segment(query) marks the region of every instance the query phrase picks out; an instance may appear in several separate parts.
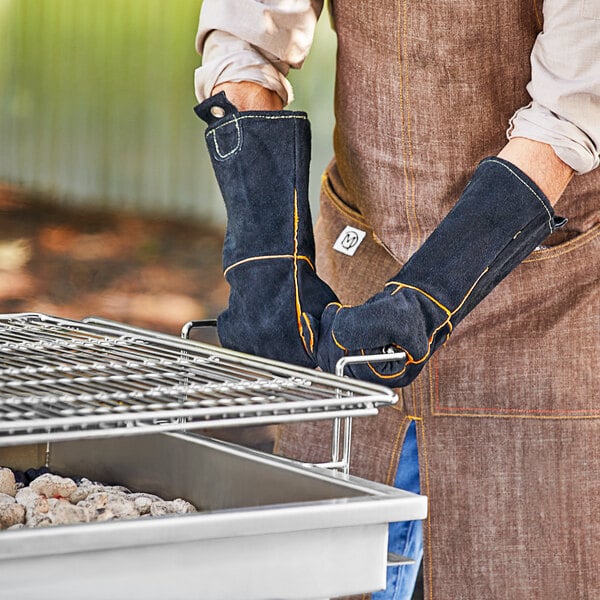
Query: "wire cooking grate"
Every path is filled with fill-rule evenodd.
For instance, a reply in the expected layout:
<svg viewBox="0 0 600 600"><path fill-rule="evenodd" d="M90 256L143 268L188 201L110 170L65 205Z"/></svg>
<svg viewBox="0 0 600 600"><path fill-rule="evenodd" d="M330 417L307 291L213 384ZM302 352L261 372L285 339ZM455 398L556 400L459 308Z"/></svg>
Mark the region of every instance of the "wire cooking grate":
<svg viewBox="0 0 600 600"><path fill-rule="evenodd" d="M280 363L109 321L91 318L80 322L32 313L0 316L0 445L14 445L26 442L145 433L152 431L263 424L372 415L377 413L377 406L395 403L396 395L386 388Z"/></svg>

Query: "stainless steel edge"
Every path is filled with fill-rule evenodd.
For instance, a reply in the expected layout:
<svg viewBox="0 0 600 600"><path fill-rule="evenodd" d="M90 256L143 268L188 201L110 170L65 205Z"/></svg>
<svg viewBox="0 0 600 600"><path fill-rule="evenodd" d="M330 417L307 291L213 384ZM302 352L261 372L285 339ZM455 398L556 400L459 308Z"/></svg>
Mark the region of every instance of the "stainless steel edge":
<svg viewBox="0 0 600 600"><path fill-rule="evenodd" d="M347 527L425 518L427 510L427 498L348 475L344 475L196 435L167 433L149 436L50 444L50 464L56 458L58 470L76 468L92 477L96 474L110 475L126 485L128 476L140 482L157 481L164 489L148 489L157 493L180 486L177 492L188 491L188 497L198 485L202 493L215 496L211 501L231 506L190 515L55 527L30 530L5 531L0 534L0 559L40 556L49 552L63 554L113 548L130 548L151 545L175 544L198 540ZM183 472L191 479L201 478L181 486ZM288 500L263 505L270 498ZM257 489L248 489L248 481L254 481ZM215 483L214 473L221 473L221 480ZM214 487L222 486L225 492ZM207 482L213 482L210 490Z"/></svg>

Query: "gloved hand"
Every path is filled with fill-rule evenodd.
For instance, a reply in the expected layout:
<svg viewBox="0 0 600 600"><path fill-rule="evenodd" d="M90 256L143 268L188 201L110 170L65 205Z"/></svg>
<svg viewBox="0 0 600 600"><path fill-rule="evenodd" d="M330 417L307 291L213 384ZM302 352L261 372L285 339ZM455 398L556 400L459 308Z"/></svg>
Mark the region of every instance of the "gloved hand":
<svg viewBox="0 0 600 600"><path fill-rule="evenodd" d="M514 165L498 157L490 157L481 162L456 205L393 279L387 282L384 289L360 306L344 307L337 303L328 306L321 317L317 354L319 366L334 373L337 360L344 355L377 354L393 351L405 351L407 360L348 366L346 372L358 378L395 387L407 385L414 380L436 349L446 341L454 328L497 284L527 257L554 229L565 224L566 220L555 217L550 203L534 182Z"/></svg>
<svg viewBox="0 0 600 600"><path fill-rule="evenodd" d="M224 274L230 285L229 307L218 317L217 328L220 341L224 347L309 367L316 367L315 349L318 320L325 306L337 300L335 293L315 275L314 242L308 196L308 176L310 156L310 125L305 113L288 111L256 111L240 112L220 93L206 100L195 108L196 113L207 122L206 139L214 170L226 205L227 227L223 252Z"/></svg>

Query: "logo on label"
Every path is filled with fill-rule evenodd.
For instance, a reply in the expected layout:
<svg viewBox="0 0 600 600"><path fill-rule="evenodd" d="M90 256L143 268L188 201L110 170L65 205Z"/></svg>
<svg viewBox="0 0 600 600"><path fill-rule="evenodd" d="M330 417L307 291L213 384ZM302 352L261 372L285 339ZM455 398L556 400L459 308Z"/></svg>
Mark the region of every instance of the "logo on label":
<svg viewBox="0 0 600 600"><path fill-rule="evenodd" d="M346 226L337 239L333 246L333 249L346 255L353 256L367 234L365 232L350 226Z"/></svg>

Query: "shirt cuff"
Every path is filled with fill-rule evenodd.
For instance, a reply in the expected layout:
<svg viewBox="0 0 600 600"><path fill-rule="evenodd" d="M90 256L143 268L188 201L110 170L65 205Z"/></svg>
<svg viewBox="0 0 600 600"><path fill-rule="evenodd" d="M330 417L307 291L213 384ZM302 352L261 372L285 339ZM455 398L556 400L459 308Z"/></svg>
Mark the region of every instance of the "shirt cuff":
<svg viewBox="0 0 600 600"><path fill-rule="evenodd" d="M256 83L263 87L276 92L281 98L285 106L293 101L293 88L285 76L289 69L288 65L274 60L270 60L250 44L230 34L220 31L213 31L204 39L203 50L203 65L196 70L194 80L196 97L200 103L212 95L212 91L215 86L222 83L248 81Z"/></svg>
<svg viewBox="0 0 600 600"><path fill-rule="evenodd" d="M591 139L576 125L554 113L535 101L517 111L510 120L507 136L509 140L514 137L522 137L548 144L552 147L559 158L579 174L584 174L598 167L600 163L599 153Z"/></svg>
<svg viewBox="0 0 600 600"><path fill-rule="evenodd" d="M196 42L196 47L199 53L205 53L206 38L214 30L228 33L258 49L264 56L273 58L295 68L300 68L310 49L317 20L322 8L322 0L204 0L201 10Z"/></svg>

